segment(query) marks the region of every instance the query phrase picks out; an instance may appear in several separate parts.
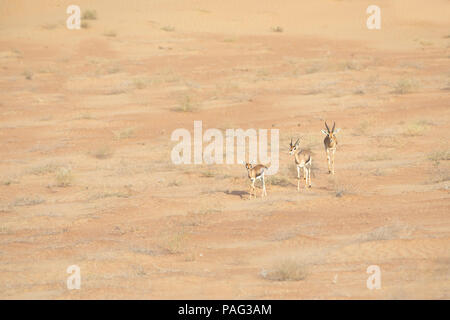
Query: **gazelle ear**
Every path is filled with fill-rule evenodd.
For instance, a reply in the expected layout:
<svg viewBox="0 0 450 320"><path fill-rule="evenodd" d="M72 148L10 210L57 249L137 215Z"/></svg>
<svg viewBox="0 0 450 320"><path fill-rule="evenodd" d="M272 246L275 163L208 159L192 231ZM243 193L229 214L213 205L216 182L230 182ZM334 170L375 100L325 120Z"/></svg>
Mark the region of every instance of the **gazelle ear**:
<svg viewBox="0 0 450 320"><path fill-rule="evenodd" d="M340 130L340 128L336 128L338 129L335 129L334 134L337 134Z"/></svg>
<svg viewBox="0 0 450 320"><path fill-rule="evenodd" d="M326 135L328 135L328 132L326 130L322 129L321 132Z"/></svg>

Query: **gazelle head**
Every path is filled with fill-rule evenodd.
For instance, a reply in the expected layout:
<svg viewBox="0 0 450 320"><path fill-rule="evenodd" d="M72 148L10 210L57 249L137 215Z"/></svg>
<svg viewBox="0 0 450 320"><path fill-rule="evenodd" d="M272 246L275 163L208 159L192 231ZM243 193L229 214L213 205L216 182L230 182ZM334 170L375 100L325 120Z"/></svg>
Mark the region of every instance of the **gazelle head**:
<svg viewBox="0 0 450 320"><path fill-rule="evenodd" d="M245 166L247 170L251 170L252 168L252 164L251 163L247 163L246 161Z"/></svg>
<svg viewBox="0 0 450 320"><path fill-rule="evenodd" d="M291 137L291 139L289 149L289 154L292 155L293 155L298 148L299 143L299 139L297 139L297 140L293 145L292 139Z"/></svg>
<svg viewBox="0 0 450 320"><path fill-rule="evenodd" d="M339 129L335 129L335 123L334 121L333 126L331 130L329 128L326 122L325 123L326 130L321 130L323 134L324 134L328 136L330 140L330 142L333 142L335 138L335 135L341 130Z"/></svg>

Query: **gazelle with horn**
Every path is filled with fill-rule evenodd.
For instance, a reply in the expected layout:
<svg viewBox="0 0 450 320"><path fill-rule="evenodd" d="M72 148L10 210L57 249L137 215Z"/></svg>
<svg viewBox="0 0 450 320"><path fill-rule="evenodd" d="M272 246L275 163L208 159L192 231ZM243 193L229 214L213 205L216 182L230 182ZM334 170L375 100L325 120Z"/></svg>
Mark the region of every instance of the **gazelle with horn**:
<svg viewBox="0 0 450 320"><path fill-rule="evenodd" d="M326 130L322 130L322 133L326 135L324 142L325 150L327 154L327 158L328 168L329 173L334 174L334 164L336 148L338 143L336 136L336 134L341 130L339 129L335 129L335 121L332 128L332 130L330 130L326 122L325 123Z"/></svg>
<svg viewBox="0 0 450 320"><path fill-rule="evenodd" d="M307 186L311 189L311 177L312 157L310 152L303 150L299 149L299 140L298 138L294 145L291 138L289 149L289 154L294 155L295 159L295 163L297 168L297 177L298 179L297 190L300 191L300 172L303 167L305 185L305 189Z"/></svg>
<svg viewBox="0 0 450 320"><path fill-rule="evenodd" d="M256 198L256 194L255 181L257 180L261 180L263 186L262 195L261 197L267 196L264 177L265 170L269 169L264 165L260 164L254 166L250 163L246 163L245 166L248 172L248 176L251 181L251 185L250 196L253 194Z"/></svg>

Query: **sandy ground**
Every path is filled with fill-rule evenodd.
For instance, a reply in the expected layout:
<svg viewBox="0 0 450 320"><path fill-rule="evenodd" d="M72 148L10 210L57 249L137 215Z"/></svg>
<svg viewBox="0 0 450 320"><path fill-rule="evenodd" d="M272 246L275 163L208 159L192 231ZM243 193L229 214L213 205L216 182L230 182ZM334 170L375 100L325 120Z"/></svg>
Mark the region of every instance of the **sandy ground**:
<svg viewBox="0 0 450 320"><path fill-rule="evenodd" d="M74 1L0 1L0 298L7 299L129 299L217 298L232 299L450 299L450 93L450 3L446 1L376 1L382 10L382 30L366 29L366 1L280 1L221 1L199 0L177 1L76 1L83 11L96 10L96 20L84 20L82 30L69 30L65 27L66 7ZM267 198L248 199L249 182L243 165L173 165L169 155L175 143L169 137L177 127L193 131L193 120L202 120L204 128L257 128L280 129L280 169L277 175L268 177ZM313 151L312 189L296 191L296 169L287 151L290 137L302 137L301 146ZM335 121L340 129L335 176L328 175L321 130L324 120ZM381 290L368 290L366 267L377 264L381 271ZM81 270L81 290L68 290L66 268L77 264Z"/></svg>

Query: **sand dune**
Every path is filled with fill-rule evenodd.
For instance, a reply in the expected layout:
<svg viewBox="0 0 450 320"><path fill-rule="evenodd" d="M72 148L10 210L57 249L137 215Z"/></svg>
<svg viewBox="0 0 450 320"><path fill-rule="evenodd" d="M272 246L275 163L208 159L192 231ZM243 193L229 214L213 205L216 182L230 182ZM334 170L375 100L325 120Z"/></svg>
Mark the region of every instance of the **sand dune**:
<svg viewBox="0 0 450 320"><path fill-rule="evenodd" d="M95 19L84 19L81 31L65 28L67 1L0 1L0 297L4 299L93 299L97 298L174 299L197 298L248 299L449 299L450 196L449 93L449 1L380 1L382 30L367 30L367 4L360 1L201 1L77 1L83 12L95 10ZM193 131L194 120L201 120L204 128L280 129L280 169L276 175L267 177L267 199L249 199L249 184L243 164L199 165L174 165L169 155L174 146L170 135L177 127ZM312 189L297 191L296 171L287 148L292 137L301 137L301 146L313 152ZM335 176L328 174L322 134L325 119L340 127ZM78 264L82 274L81 290L68 290L66 268ZM383 275L380 291L366 288L369 265L378 265Z"/></svg>

